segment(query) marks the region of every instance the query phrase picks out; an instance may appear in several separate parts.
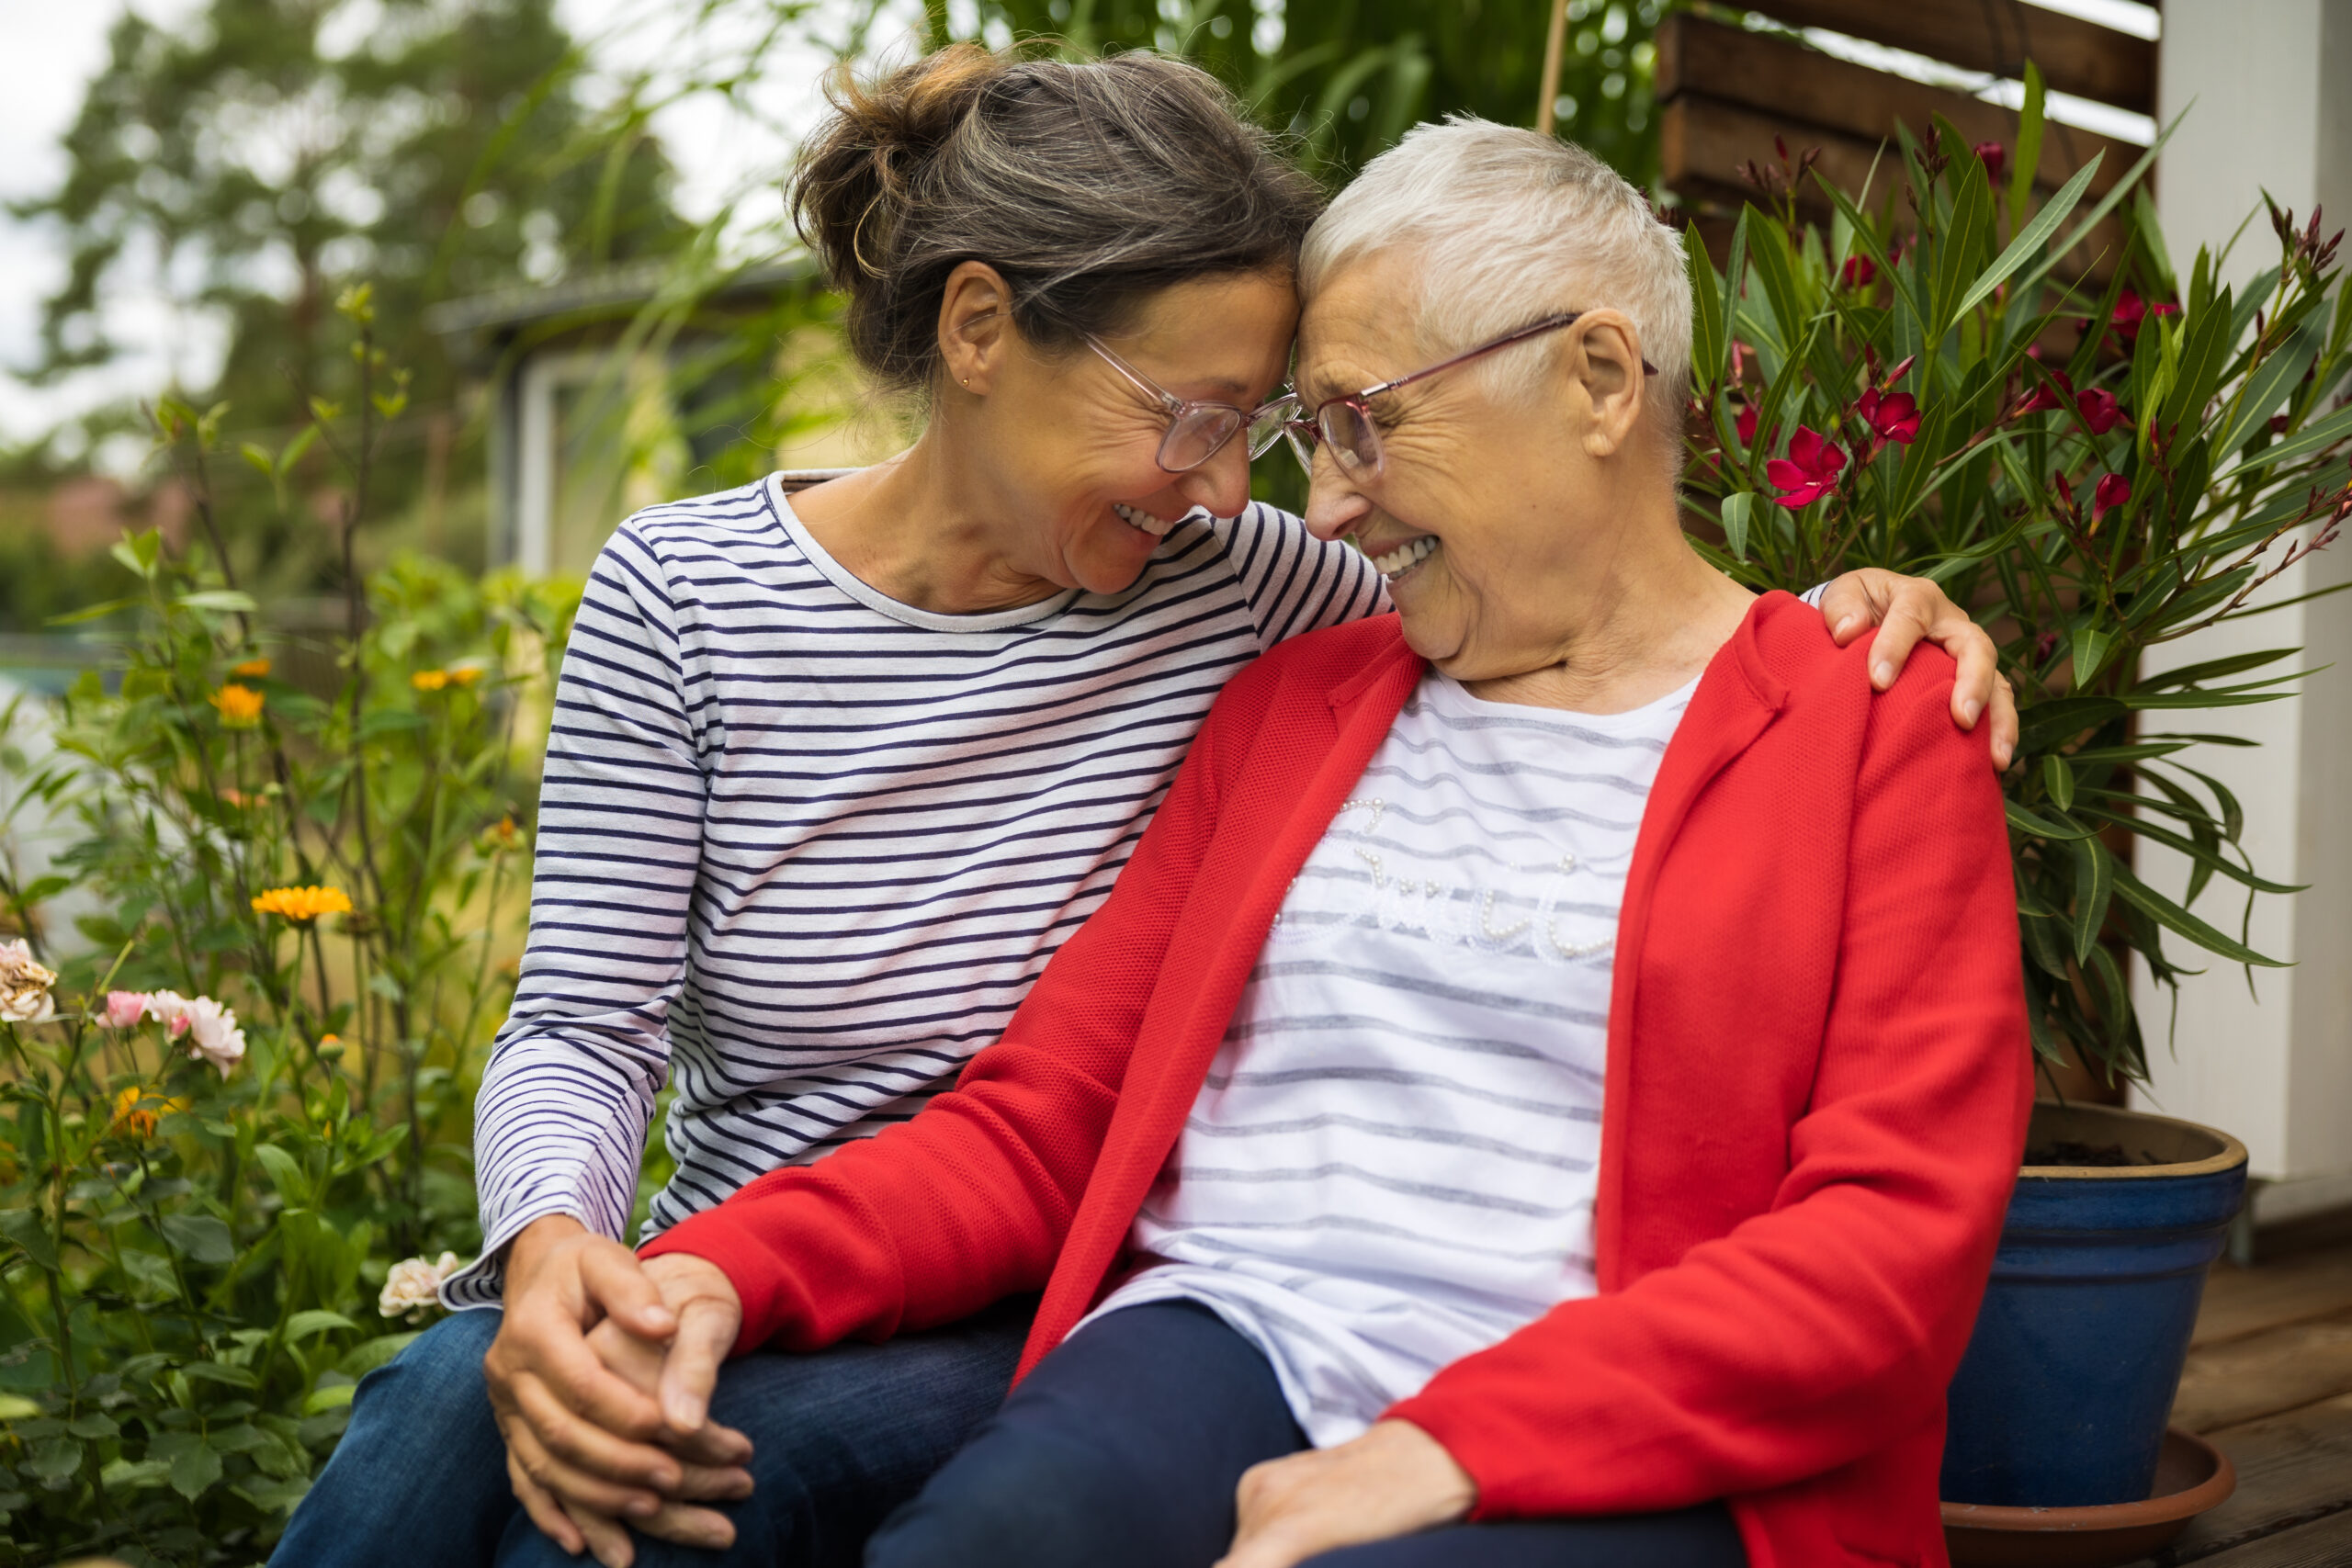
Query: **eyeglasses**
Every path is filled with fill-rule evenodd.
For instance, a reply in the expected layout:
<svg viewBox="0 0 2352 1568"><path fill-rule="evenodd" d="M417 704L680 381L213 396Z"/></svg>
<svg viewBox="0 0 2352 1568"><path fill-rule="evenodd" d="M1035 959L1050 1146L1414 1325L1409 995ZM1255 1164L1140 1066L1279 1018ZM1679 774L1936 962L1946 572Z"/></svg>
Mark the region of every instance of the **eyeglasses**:
<svg viewBox="0 0 2352 1568"><path fill-rule="evenodd" d="M1296 457L1311 475L1317 440L1329 444L1343 468L1359 478L1377 477L1384 468L1378 431L1368 406L1369 399L1391 392L1532 337L1570 326L1584 311L1552 315L1412 373L1325 402L1307 418L1301 399L1294 391L1268 404L1250 419L1249 450L1253 457L1263 455L1278 438L1286 436ZM1658 371L1644 358L1643 370L1655 377Z"/></svg>
<svg viewBox="0 0 2352 1568"><path fill-rule="evenodd" d="M1180 399L1133 367L1091 333L1084 336L1087 344L1166 413L1169 423L1157 454L1157 463L1165 472L1182 473L1200 467L1224 447L1235 434L1258 417L1236 405L1218 401Z"/></svg>

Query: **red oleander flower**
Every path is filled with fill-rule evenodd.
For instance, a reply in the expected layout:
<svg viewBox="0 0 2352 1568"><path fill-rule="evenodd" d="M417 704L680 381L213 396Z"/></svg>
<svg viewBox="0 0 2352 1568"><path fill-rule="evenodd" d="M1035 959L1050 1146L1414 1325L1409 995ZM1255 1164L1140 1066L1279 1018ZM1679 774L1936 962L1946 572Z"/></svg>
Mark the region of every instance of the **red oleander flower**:
<svg viewBox="0 0 2352 1568"><path fill-rule="evenodd" d="M2049 381L2036 387L2014 405L2008 416L2013 419L2033 412L2062 409L2075 397L2070 377L2064 371L2049 372Z"/></svg>
<svg viewBox="0 0 2352 1568"><path fill-rule="evenodd" d="M2178 316L2179 307L2174 303L2144 300L2128 286L2122 290L2110 319L2110 323L2127 344L2134 343L2144 320L2149 317Z"/></svg>
<svg viewBox="0 0 2352 1568"><path fill-rule="evenodd" d="M2101 477L2095 488L2093 509L2093 527L2098 526L2109 513L2128 503L2132 491L2129 479L2123 474L2109 472Z"/></svg>
<svg viewBox="0 0 2352 1568"><path fill-rule="evenodd" d="M1735 420L1735 429L1744 448L1753 451L1758 448L1758 413L1755 403L1747 403L1742 406ZM1766 446L1772 445L1777 436L1777 426L1773 431L1767 434L1761 444Z"/></svg>
<svg viewBox="0 0 2352 1568"><path fill-rule="evenodd" d="M1907 446L1915 440L1921 422L1916 400L1912 394L1885 392L1874 387L1866 389L1856 402L1856 410L1871 428L1873 435L1873 456L1889 442Z"/></svg>
<svg viewBox="0 0 2352 1568"><path fill-rule="evenodd" d="M1872 285L1877 275L1876 265L1867 255L1858 254L1849 256L1840 268L1840 283L1846 287L1857 288L1868 288Z"/></svg>
<svg viewBox="0 0 2352 1568"><path fill-rule="evenodd" d="M2097 435L2104 434L2115 427L2124 417L2117 399L2110 393L2101 389L2092 388L2082 391L2075 399L2076 409L2092 434Z"/></svg>
<svg viewBox="0 0 2352 1568"><path fill-rule="evenodd" d="M1773 459L1766 464L1767 478L1783 492L1776 498L1778 505L1795 511L1835 491L1838 476L1848 461L1848 452L1809 427L1800 426L1791 444L1789 457Z"/></svg>
<svg viewBox="0 0 2352 1568"><path fill-rule="evenodd" d="M1974 145L1973 152L1984 165L1989 182L1997 186L2003 177L2007 153L2006 147L2001 142L1989 141Z"/></svg>

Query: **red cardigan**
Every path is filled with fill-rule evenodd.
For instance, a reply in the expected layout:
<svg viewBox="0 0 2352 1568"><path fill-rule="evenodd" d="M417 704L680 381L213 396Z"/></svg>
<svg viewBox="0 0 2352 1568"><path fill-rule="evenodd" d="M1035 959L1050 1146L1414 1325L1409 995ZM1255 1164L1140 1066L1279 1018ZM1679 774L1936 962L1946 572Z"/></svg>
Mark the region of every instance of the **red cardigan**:
<svg viewBox="0 0 2352 1568"><path fill-rule="evenodd" d="M1810 607L1769 594L1713 660L1664 759L1646 807L1619 919L1596 1214L1599 1294L1565 1303L1494 1347L1457 1361L1391 1412L1433 1434L1477 1482L1479 1517L1645 1512L1729 1497L1755 1568L1946 1562L1936 1495L1946 1385L1966 1344L2020 1154L2031 1087L2004 810L1982 736L1960 733L1948 717L1949 663L1923 647L1894 691L1873 701L1864 672L1868 639L1838 651ZM687 1250L719 1264L743 1298L740 1352L768 1344L797 1351L950 1322L1011 1292L1045 1287L1023 1373L1121 1277L1132 1219L1171 1149L1284 893L1424 671L1389 615L1291 639L1229 682L1107 903L1053 958L1001 1040L911 1122L808 1166L776 1170L645 1247L646 1255Z"/></svg>

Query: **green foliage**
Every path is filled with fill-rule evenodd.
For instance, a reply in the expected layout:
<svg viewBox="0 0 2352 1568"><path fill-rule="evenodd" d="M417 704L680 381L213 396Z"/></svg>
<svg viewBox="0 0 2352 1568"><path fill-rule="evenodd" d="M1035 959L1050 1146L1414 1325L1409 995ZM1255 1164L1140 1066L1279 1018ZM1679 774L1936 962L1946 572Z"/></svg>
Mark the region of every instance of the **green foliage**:
<svg viewBox="0 0 2352 1568"><path fill-rule="evenodd" d="M1692 246L1697 349L1689 488L1720 523L1717 564L1754 586L1800 589L1858 565L1933 576L1994 635L2023 714L2021 756L2006 781L2033 1036L2047 1057L2072 1050L2112 1075L2144 1076L2144 1045L2122 963L2133 953L2166 986L2183 975L2179 944L2246 966L2274 963L2230 934L2244 914L2194 912L2202 894L2292 891L2256 874L2242 846L2243 815L2227 788L2198 768L2193 712L2290 696L2292 648L2156 672L2143 653L2247 614L2255 590L2335 536L2352 509L2344 458L2352 416L2335 393L2352 369L2352 306L2327 243L2273 211L2281 260L2241 297L2217 281L2219 262L2200 251L2180 299L2146 203L2128 208L2139 227L2109 287L2058 281L2053 264L2132 197L2151 156L2087 211L2088 169L2030 216L2021 184L1996 202L1979 158L1945 125L1936 145L1907 145L1892 174L1909 189L1873 218L1825 183L1838 214L1828 230L1749 207L1732 239L1727 276ZM2148 886L2129 864L2132 838L2180 851L2194 868L2179 898ZM1835 485L1810 502L1797 486L1806 468ZM2040 134L2038 92L2028 98L2026 141ZM1906 206L1917 231L1899 236L1892 215Z"/></svg>
<svg viewBox="0 0 2352 1568"><path fill-rule="evenodd" d="M935 1L925 7L933 39L1058 37L1074 54L1150 47L1193 58L1224 80L1268 125L1295 136L1307 164L1336 183L1422 120L1462 112L1516 126L1534 123L1552 0L1461 0L1437 6L1413 0L1352 0L1350 4L1253 3L1246 0L979 0L969 32L952 27L953 8ZM1639 186L1654 180L1658 149L1649 129L1653 57L1650 39L1662 0L1572 0L1558 92L1558 131L1608 160Z"/></svg>
<svg viewBox="0 0 2352 1568"><path fill-rule="evenodd" d="M99 1550L136 1563L250 1562L262 1558L340 1429L354 1382L407 1338L371 1302L396 1258L479 1247L468 1145L471 1100L491 1032L503 1015L529 877L518 761L535 757L577 592L500 576L478 585L445 564L410 558L349 588L343 626L275 633L216 556L174 557L151 531L114 548L131 630L107 676L92 671L45 717L46 751L16 743L0 755L10 816L0 823L0 912L57 971L54 1018L0 1022L10 1075L0 1098L0 1562L42 1562ZM400 390L373 344L371 300L355 289L340 304L356 352L340 405L317 400L308 437L346 468L353 503L338 522L346 562ZM224 1003L234 1016L175 1032L108 1011L108 993L167 992ZM224 412L164 402L159 433L201 477L222 442ZM70 842L40 875L17 853L23 831L42 817L63 824ZM231 1023L242 1030L242 1058L219 1044ZM252 453L256 467L287 467L283 451Z"/></svg>

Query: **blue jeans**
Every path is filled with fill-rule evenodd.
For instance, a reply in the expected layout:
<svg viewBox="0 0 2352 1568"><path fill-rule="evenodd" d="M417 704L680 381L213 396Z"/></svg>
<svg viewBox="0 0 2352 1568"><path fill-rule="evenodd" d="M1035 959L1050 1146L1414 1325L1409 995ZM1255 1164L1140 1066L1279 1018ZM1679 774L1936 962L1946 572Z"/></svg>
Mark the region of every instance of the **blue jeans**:
<svg viewBox="0 0 2352 1568"><path fill-rule="evenodd" d="M1307 1447L1263 1354L1209 1311L1190 1302L1162 1302L1120 1310L1092 1323L1048 1355L979 1431L871 1540L865 1568L1209 1568L1231 1543L1238 1480L1250 1465ZM1747 1555L1726 1508L1715 1503L1671 1513L1464 1524L1320 1554L1302 1568L1746 1568Z"/></svg>
<svg viewBox="0 0 2352 1568"><path fill-rule="evenodd" d="M1034 1298L1017 1298L951 1326L877 1344L847 1343L810 1355L759 1353L727 1363L713 1396L711 1416L752 1438L755 1492L746 1501L719 1506L735 1521L738 1543L727 1552L700 1551L638 1537L639 1568L818 1568L857 1563L872 1529L926 1479L1002 1401L1034 1310ZM473 1310L447 1317L358 1385L348 1429L271 1557L271 1568L582 1568L533 1525L512 1495L502 1442L489 1405L481 1362L502 1321L496 1310Z"/></svg>

